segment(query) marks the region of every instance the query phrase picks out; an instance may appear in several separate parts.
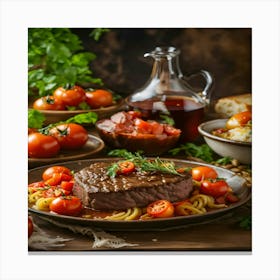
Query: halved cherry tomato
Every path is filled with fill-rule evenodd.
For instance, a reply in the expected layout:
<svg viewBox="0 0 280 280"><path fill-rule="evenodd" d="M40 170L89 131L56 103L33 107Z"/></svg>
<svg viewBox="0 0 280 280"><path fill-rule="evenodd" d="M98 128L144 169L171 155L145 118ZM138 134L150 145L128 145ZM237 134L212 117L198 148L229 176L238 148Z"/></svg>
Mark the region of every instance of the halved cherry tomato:
<svg viewBox="0 0 280 280"><path fill-rule="evenodd" d="M212 167L204 166L200 166L196 167L193 167L191 171L193 180L200 181L201 181L205 179L216 179L218 176L217 172Z"/></svg>
<svg viewBox="0 0 280 280"><path fill-rule="evenodd" d="M56 138L49 135L45 135L37 132L35 132L28 135L28 157L33 158L48 158L56 156L58 154L60 150L60 146L58 141Z"/></svg>
<svg viewBox="0 0 280 280"><path fill-rule="evenodd" d="M118 162L118 167L117 174L121 174L125 175L130 173L134 171L135 169L135 164L133 162L129 161L123 161L119 163Z"/></svg>
<svg viewBox="0 0 280 280"><path fill-rule="evenodd" d="M65 106L62 102L58 100L53 96L46 96L36 99L34 103L33 104L33 108L37 110L65 110Z"/></svg>
<svg viewBox="0 0 280 280"><path fill-rule="evenodd" d="M171 202L170 202L167 200L158 200L152 203L147 206L147 213L151 216L157 218L166 218L174 216L174 207Z"/></svg>
<svg viewBox="0 0 280 280"><path fill-rule="evenodd" d="M48 168L43 172L42 177L44 181L45 181L51 178L52 178L53 174L57 173L64 174L71 176L71 180L73 176L71 170L69 168L62 166L53 166ZM65 182L65 179L64 180Z"/></svg>
<svg viewBox="0 0 280 280"><path fill-rule="evenodd" d="M226 123L226 128L228 129L232 129L237 127L242 126L246 124L250 121L252 120L252 112L250 111L243 111L245 112L238 113L232 116Z"/></svg>
<svg viewBox="0 0 280 280"><path fill-rule="evenodd" d="M85 128L82 126L78 124L72 123L69 123L65 124L61 124L56 126L49 131L49 134L56 138L58 141L61 147L61 149L77 149L82 147L87 142L88 138L88 134Z"/></svg>
<svg viewBox="0 0 280 280"><path fill-rule="evenodd" d="M81 201L78 197L74 196L62 196L55 199L51 202L49 207L51 211L52 211L58 214L65 215L69 215L73 216L78 214L81 210L82 209L82 205Z"/></svg>
<svg viewBox="0 0 280 280"><path fill-rule="evenodd" d="M53 94L54 98L55 98L60 102L64 104L66 105L64 106L78 106L81 102L85 101L86 97L85 95L85 91L82 87L75 85L73 86L60 87L55 90Z"/></svg>
<svg viewBox="0 0 280 280"><path fill-rule="evenodd" d="M28 237L29 239L32 234L34 229L33 223L30 217L28 217Z"/></svg>
<svg viewBox="0 0 280 280"><path fill-rule="evenodd" d="M200 191L205 194L208 195L215 197L217 197L225 195L230 189L230 188L226 181L224 180L205 180L201 182Z"/></svg>

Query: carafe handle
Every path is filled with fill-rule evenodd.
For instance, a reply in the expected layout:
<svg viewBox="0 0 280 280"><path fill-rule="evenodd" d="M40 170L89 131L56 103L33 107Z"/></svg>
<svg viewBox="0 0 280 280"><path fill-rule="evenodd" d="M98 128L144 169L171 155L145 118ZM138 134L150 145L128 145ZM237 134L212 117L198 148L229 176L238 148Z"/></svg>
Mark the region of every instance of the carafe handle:
<svg viewBox="0 0 280 280"><path fill-rule="evenodd" d="M198 93L202 99L202 100L208 104L210 103L210 91L214 81L212 76L208 71L204 70L200 70L198 73L192 74L186 77L181 72L179 76L190 88L189 80L200 75L201 76L204 78L206 83L204 88L203 88L201 92Z"/></svg>

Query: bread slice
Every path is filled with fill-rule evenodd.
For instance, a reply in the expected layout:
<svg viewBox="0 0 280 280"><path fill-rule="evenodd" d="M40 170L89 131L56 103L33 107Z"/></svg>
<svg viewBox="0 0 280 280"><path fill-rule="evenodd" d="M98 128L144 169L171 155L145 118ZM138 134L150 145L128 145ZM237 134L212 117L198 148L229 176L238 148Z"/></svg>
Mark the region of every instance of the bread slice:
<svg viewBox="0 0 280 280"><path fill-rule="evenodd" d="M242 112L247 111L252 109L252 94L250 93L246 93L246 94L224 97L217 100L216 104L214 106L215 112L221 114L225 115L225 117L230 117L235 114Z"/></svg>

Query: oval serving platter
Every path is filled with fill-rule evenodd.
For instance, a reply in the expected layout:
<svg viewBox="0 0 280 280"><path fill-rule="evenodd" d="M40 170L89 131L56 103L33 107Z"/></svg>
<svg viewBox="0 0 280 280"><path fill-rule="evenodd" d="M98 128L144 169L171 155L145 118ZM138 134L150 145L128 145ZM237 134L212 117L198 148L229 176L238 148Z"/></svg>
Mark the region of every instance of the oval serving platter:
<svg viewBox="0 0 280 280"><path fill-rule="evenodd" d="M85 145L81 148L76 150L62 150L56 157L48 158L28 158L28 164L29 168L32 168L48 164L60 163L61 162L70 161L87 158L97 154L103 149L105 145L102 139L93 135L89 134L88 140Z"/></svg>
<svg viewBox="0 0 280 280"><path fill-rule="evenodd" d="M203 214L156 219L146 220L118 221L114 220L115 221L100 219L90 219L78 217L61 215L53 213L41 211L31 208L27 209L32 213L50 222L68 225L72 225L89 226L95 228L99 228L110 231L138 231L161 230L165 230L178 228L198 223L209 222L215 219L230 213L230 212L243 205L251 199L251 188L242 184L235 184L231 186L236 195L240 198L239 202L233 204L226 208L219 209ZM216 169L219 177L229 179L237 176L241 183L244 179L236 175L232 172L226 169L207 164L184 160L169 158L161 158L165 160L173 161L177 165L183 167L192 167L202 165L210 166ZM69 168L74 171L78 171L83 168L90 165L92 163L100 161L110 161L117 160L117 158L94 158L96 159L81 160L61 163L59 164ZM49 165L29 170L28 175L28 183L36 182L41 180L41 177L44 170L51 165Z"/></svg>

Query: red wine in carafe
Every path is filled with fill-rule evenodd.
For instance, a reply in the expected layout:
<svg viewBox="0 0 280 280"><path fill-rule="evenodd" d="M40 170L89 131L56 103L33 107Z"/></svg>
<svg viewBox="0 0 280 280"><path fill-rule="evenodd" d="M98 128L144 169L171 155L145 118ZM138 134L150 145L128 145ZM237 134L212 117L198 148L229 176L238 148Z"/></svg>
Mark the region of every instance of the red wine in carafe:
<svg viewBox="0 0 280 280"><path fill-rule="evenodd" d="M192 99L187 97L177 96L171 96L173 97L168 97L163 101L152 99L141 101L132 102L129 104L132 109L138 110L142 112L143 118L147 119L162 120L160 116L162 114L167 115L173 119L175 123L174 127L181 129L182 133L181 132L180 142L194 141L199 135L197 127L203 121L204 115L204 106L200 103L196 102Z"/></svg>

